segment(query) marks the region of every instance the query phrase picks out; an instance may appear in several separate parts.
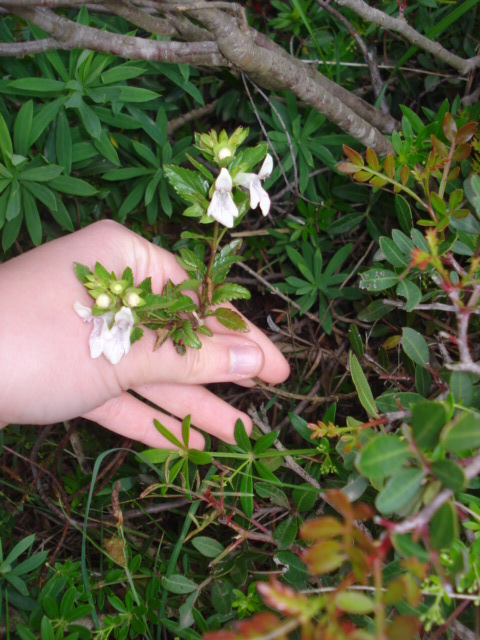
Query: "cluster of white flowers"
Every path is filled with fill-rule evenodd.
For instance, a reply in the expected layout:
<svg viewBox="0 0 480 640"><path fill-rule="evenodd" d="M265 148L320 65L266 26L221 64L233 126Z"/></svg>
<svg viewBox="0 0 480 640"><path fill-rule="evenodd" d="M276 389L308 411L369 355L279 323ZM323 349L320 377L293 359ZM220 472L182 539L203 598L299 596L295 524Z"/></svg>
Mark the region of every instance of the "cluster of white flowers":
<svg viewBox="0 0 480 640"><path fill-rule="evenodd" d="M231 228L234 224L234 219L240 214L232 196L232 191L233 185L244 187L249 190L250 196L250 205L253 210L259 205L263 215L266 216L270 209L270 198L260 182L270 177L273 167L273 159L271 155L267 154L258 174L250 173L238 173L233 180L227 168L222 168L215 182L215 190L207 212L210 216L225 226Z"/></svg>
<svg viewBox="0 0 480 640"><path fill-rule="evenodd" d="M93 328L89 338L90 353L92 358L97 358L102 354L113 364L117 364L123 356L129 352L131 344L130 339L131 330L134 324L134 320L132 312L130 308L124 306L115 314L111 311L98 316L92 314L92 310L78 302L74 303L74 309L85 322L93 322Z"/></svg>

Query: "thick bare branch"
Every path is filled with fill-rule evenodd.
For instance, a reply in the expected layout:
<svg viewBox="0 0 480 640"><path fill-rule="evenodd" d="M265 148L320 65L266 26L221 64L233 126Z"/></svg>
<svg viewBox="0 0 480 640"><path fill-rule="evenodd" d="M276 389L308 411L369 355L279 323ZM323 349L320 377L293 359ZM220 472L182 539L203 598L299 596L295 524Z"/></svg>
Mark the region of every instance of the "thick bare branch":
<svg viewBox="0 0 480 640"><path fill-rule="evenodd" d="M347 7L365 20L375 24L385 29L398 33L412 44L430 53L438 59L444 62L455 69L464 76L477 67L480 67L480 56L478 56L465 60L447 50L439 43L431 40L417 31L412 27L403 19L392 17L377 9L368 5L364 0L336 0L337 4Z"/></svg>
<svg viewBox="0 0 480 640"><path fill-rule="evenodd" d="M105 0L103 3L105 7L109 9L114 13L124 18L133 24L142 28L151 33L163 36L174 37L180 34L168 20L162 19L151 15L138 8L126 0Z"/></svg>
<svg viewBox="0 0 480 640"><path fill-rule="evenodd" d="M16 14L32 22L54 37L57 42L57 48L66 49L81 48L112 53L127 58L200 65L207 66L222 67L228 64L220 53L215 42L201 42L187 43L149 40L137 37L121 35L103 31L76 23L57 15L49 9L41 9L21 8L14 10Z"/></svg>
<svg viewBox="0 0 480 640"><path fill-rule="evenodd" d="M373 147L381 156L392 152L391 144L376 128L364 120L327 90L315 84L306 68L300 68L288 58L275 55L272 51L256 46L250 30L244 27L244 23L221 12L209 11L191 11L192 15L199 20L215 35L220 51L232 64L249 75L261 86L271 86L272 81L295 94L299 98L325 115L338 126L366 146Z"/></svg>
<svg viewBox="0 0 480 640"><path fill-rule="evenodd" d="M58 48L59 44L57 40L53 38L46 38L41 40L35 41L4 43L0 43L0 56L20 57L26 55L31 55L47 51Z"/></svg>

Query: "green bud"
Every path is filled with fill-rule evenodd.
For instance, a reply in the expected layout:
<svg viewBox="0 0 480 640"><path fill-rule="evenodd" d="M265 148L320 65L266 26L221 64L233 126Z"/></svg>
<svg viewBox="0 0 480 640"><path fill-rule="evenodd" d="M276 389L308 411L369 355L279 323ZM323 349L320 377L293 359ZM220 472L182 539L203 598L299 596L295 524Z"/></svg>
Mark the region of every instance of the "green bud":
<svg viewBox="0 0 480 640"><path fill-rule="evenodd" d="M110 291L116 295L120 295L124 292L126 284L126 282L124 281L119 280L115 281L110 284Z"/></svg>
<svg viewBox="0 0 480 640"><path fill-rule="evenodd" d="M133 308L142 305L144 301L142 299L138 293L134 290L127 290L123 298L123 301L126 306Z"/></svg>

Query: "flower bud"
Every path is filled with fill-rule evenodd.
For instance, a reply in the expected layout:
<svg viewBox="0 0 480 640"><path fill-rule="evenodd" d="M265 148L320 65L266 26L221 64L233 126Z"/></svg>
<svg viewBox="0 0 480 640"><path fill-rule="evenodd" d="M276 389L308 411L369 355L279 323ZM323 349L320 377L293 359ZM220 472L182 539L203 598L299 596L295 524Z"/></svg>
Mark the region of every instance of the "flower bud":
<svg viewBox="0 0 480 640"><path fill-rule="evenodd" d="M124 303L129 307L133 308L138 306L142 301L141 297L134 291L131 291L127 292L123 299Z"/></svg>
<svg viewBox="0 0 480 640"><path fill-rule="evenodd" d="M218 152L217 156L220 161L222 161L226 159L227 158L232 156L232 151L227 147L222 147Z"/></svg>
<svg viewBox="0 0 480 640"><path fill-rule="evenodd" d="M116 281L112 283L111 282L110 289L115 295L119 295L123 293L124 289L124 284L120 281Z"/></svg>
<svg viewBox="0 0 480 640"><path fill-rule="evenodd" d="M96 299L96 306L101 309L106 309L110 307L112 302L111 298L110 297L107 293L101 293Z"/></svg>

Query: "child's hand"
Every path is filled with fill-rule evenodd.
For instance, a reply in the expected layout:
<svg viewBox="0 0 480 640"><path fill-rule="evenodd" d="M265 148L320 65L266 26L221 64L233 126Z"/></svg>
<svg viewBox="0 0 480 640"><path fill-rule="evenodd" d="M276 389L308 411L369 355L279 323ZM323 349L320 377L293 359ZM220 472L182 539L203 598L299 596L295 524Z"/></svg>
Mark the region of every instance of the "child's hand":
<svg viewBox="0 0 480 640"><path fill-rule="evenodd" d="M263 333L250 323L250 333L240 335L223 327L213 318L208 323L215 335L203 338L201 350L188 349L185 356L178 355L169 340L157 351L153 352L156 336L147 330L143 339L133 344L129 353L115 367L103 357L91 359L88 343L91 326L83 322L72 308L75 301L91 306L92 300L76 277L73 268L74 261L93 266L98 260L110 271L121 273L126 266L132 267L136 283L151 275L153 290L159 293L168 278L177 283L187 277L172 254L150 243L117 223L102 221L63 238L51 242L0 265L0 427L9 424L47 424L83 416L115 432L154 447L170 446L155 428L153 422L155 417L180 438L181 419L191 413L193 425L232 443L235 420L241 418L249 432L252 420L201 386L213 382L233 382L248 385L251 378L258 377L271 385L285 380L290 371L284 357ZM192 431L190 441L191 448L203 448L203 438L200 433ZM163 414L126 391L131 390L171 415Z"/></svg>

